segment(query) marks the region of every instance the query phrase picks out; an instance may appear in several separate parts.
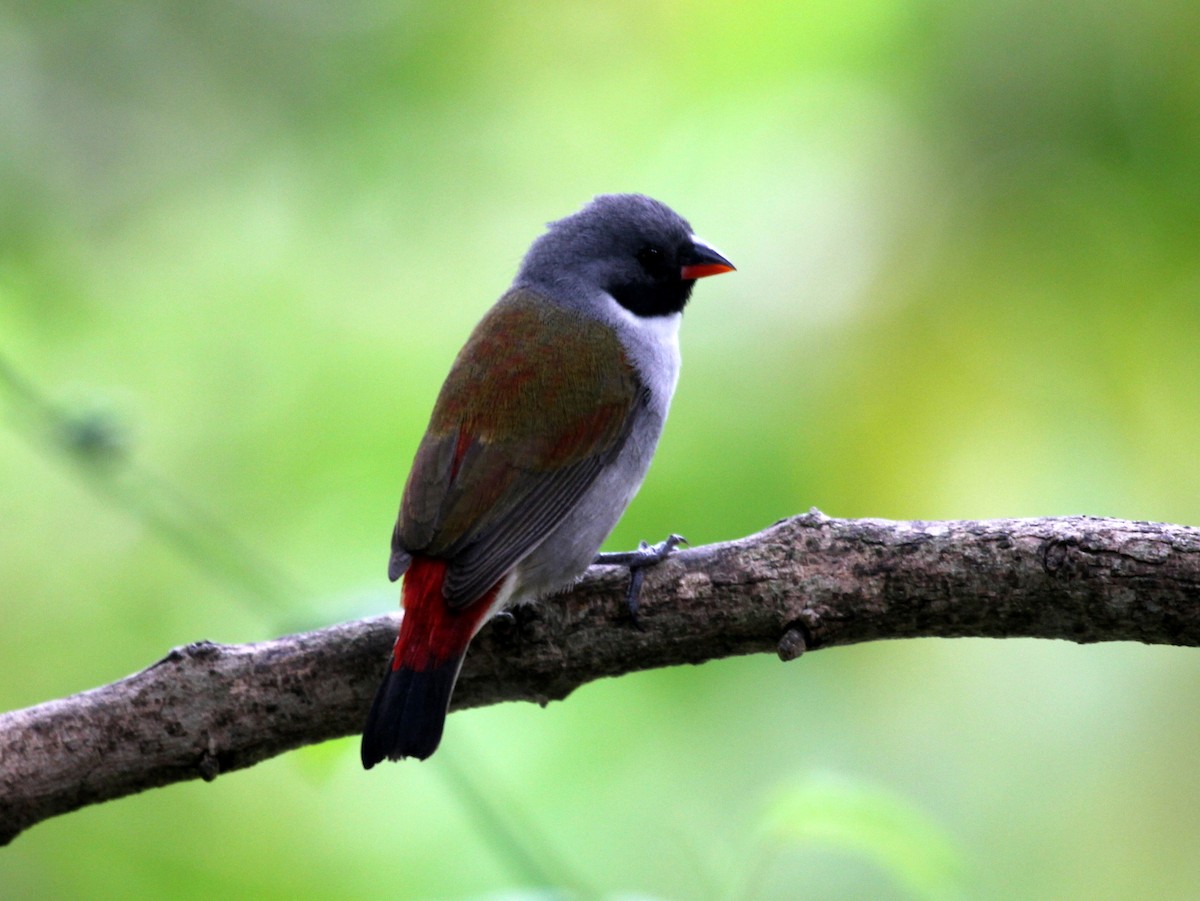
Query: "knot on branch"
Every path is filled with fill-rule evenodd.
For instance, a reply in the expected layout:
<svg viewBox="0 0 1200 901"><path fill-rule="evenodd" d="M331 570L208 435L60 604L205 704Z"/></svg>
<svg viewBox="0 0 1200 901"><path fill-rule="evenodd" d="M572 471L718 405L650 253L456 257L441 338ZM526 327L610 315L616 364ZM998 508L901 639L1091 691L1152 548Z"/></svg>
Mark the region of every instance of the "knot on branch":
<svg viewBox="0 0 1200 901"><path fill-rule="evenodd" d="M808 640L805 635L805 631L801 625L795 624L787 630L777 644L777 653L781 661L789 662L801 656L808 649Z"/></svg>
<svg viewBox="0 0 1200 901"><path fill-rule="evenodd" d="M1071 550L1078 547L1078 542L1073 538L1052 538L1045 542L1042 552L1042 562L1043 568L1048 575L1056 576L1063 572L1069 561Z"/></svg>
<svg viewBox="0 0 1200 901"><path fill-rule="evenodd" d="M204 782L213 782L221 772L221 767L217 755L211 751L205 751L201 757L196 767L198 773Z"/></svg>

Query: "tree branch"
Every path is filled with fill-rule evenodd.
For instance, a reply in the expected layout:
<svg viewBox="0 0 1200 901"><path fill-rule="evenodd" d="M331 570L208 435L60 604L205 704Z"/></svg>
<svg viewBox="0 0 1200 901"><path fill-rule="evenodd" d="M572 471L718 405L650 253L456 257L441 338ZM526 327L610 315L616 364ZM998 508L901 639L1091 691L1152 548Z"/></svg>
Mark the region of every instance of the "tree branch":
<svg viewBox="0 0 1200 901"><path fill-rule="evenodd" d="M593 567L571 592L518 615L516 623L494 622L474 642L455 695L456 709L518 699L545 704L594 679L644 669L772 650L787 661L808 650L886 638L939 637L1040 637L1085 642L1128 640L1186 646L1200 645L1200 528L1082 517L976 522L902 522L831 519L814 510L745 539L683 551L646 574L638 630L631 627L622 601L628 574L616 567ZM149 668L110 685L0 716L0 844L47 817L139 791L197 777L208 780L294 748L359 731L394 638L398 617L387 615L257 644L230 646L201 642L177 649Z"/></svg>

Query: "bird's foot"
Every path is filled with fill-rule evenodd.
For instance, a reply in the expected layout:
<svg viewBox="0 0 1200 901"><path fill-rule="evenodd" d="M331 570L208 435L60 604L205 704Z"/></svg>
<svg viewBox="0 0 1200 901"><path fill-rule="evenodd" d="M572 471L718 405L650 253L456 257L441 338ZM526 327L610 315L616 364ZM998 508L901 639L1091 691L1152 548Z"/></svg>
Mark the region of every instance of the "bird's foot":
<svg viewBox="0 0 1200 901"><path fill-rule="evenodd" d="M686 538L673 533L665 540L653 546L642 540L635 551L597 554L593 564L626 566L630 571L630 581L626 596L626 601L633 625L640 630L641 626L638 617L638 604L645 568L656 565L669 557L679 545L687 544Z"/></svg>
<svg viewBox="0 0 1200 901"><path fill-rule="evenodd" d="M532 641L536 633L536 625L540 617L535 605L524 604L498 611L489 621L489 645L503 656L517 657L523 654L527 642Z"/></svg>

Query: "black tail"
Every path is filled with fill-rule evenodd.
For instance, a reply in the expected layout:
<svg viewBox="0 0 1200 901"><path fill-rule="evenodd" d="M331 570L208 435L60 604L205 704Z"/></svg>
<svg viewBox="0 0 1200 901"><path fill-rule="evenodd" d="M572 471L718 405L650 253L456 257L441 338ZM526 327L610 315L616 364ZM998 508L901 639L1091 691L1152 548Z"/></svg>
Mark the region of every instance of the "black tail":
<svg viewBox="0 0 1200 901"><path fill-rule="evenodd" d="M452 692L462 664L462 656L425 670L416 670L409 668L389 669L375 697L364 728L361 749L361 757L364 768L369 769L385 758L397 760L407 757L426 759L435 751L440 742Z"/></svg>

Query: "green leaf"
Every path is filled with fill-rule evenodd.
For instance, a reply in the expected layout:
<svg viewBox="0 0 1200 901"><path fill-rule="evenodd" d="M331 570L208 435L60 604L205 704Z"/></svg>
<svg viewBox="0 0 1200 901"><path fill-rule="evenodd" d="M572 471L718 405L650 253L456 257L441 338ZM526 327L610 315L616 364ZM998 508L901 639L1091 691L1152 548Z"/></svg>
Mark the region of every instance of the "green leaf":
<svg viewBox="0 0 1200 901"><path fill-rule="evenodd" d="M763 825L768 838L790 844L823 845L858 854L873 859L916 898L942 900L963 897L964 864L951 838L914 805L887 790L836 774L817 773L784 786L764 811Z"/></svg>
<svg viewBox="0 0 1200 901"><path fill-rule="evenodd" d="M473 901L581 901L578 895L567 890L548 888L514 888L477 897ZM605 895L603 901L663 901L650 895L621 893L613 895Z"/></svg>

